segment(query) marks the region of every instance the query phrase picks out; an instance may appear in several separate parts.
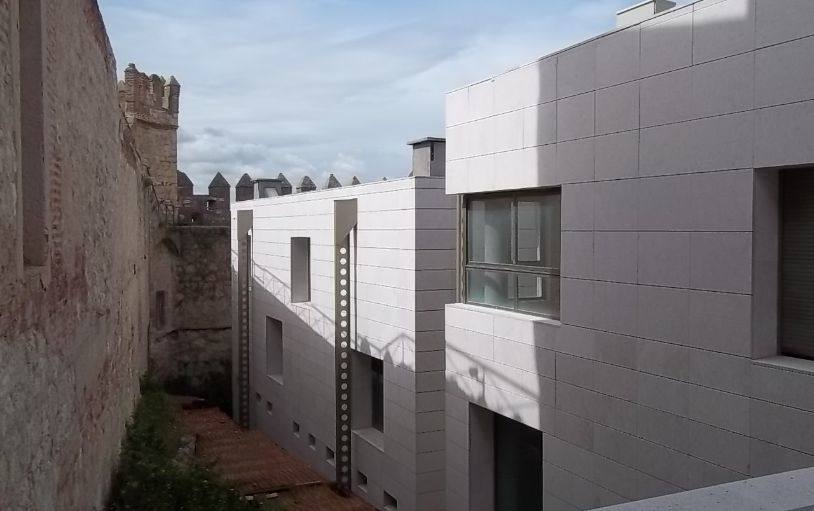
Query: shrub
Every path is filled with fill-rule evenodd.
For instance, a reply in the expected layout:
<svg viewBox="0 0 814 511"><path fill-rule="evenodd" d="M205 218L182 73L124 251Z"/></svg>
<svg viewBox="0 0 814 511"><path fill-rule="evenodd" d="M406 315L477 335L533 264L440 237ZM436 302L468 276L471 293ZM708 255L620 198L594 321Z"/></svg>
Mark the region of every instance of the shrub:
<svg viewBox="0 0 814 511"><path fill-rule="evenodd" d="M180 444L180 434L172 406L167 396L154 381L146 376L141 385L142 396L127 430L121 453L119 466L114 478L108 511L256 511L260 509L256 503L243 500L238 494L227 486L208 468L193 461L183 463L175 458Z"/></svg>

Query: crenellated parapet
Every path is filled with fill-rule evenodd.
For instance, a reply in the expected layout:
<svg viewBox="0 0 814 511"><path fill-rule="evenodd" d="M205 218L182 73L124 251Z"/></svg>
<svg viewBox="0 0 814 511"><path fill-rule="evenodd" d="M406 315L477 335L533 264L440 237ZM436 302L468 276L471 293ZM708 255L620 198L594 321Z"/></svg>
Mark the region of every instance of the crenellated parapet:
<svg viewBox="0 0 814 511"><path fill-rule="evenodd" d="M179 206L179 192L177 184L177 133L179 122L179 108L180 84L173 76L167 80L157 75L148 75L138 70L134 64L130 64L124 71L124 80L118 83L119 101L122 112L132 134L133 144L147 167L154 184L156 194L160 202L175 207Z"/></svg>
<svg viewBox="0 0 814 511"><path fill-rule="evenodd" d="M174 76L170 76L169 80L155 74L149 75L138 70L132 62L124 71L124 81L119 83L119 91L120 103L128 121L132 123L134 119L171 127L178 128L178 121L180 93L180 85Z"/></svg>
<svg viewBox="0 0 814 511"><path fill-rule="evenodd" d="M230 220L230 198L231 186L219 171L208 185L208 194L193 194L194 185L190 178L183 172L177 171L178 206L177 225L205 225L209 226L220 225L228 225Z"/></svg>

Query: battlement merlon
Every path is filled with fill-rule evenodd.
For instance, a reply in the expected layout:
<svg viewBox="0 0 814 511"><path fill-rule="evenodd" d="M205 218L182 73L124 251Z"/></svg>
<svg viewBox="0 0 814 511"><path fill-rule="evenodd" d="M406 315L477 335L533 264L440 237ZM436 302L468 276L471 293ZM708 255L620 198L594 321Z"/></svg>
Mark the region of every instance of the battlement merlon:
<svg viewBox="0 0 814 511"><path fill-rule="evenodd" d="M119 82L119 95L121 107L129 123L133 124L137 119L151 124L177 130L180 101L180 85L174 76L170 76L169 80L155 74L149 76L136 68L135 64L130 63L124 73L124 81Z"/></svg>

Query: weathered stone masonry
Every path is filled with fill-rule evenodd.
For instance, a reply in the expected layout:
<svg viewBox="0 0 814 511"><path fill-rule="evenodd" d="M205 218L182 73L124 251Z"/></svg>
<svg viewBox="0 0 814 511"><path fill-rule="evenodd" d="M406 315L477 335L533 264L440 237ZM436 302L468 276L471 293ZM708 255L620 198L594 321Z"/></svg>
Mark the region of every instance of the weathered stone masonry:
<svg viewBox="0 0 814 511"><path fill-rule="evenodd" d="M147 366L149 224L153 219L154 193L145 178L145 167L127 142L131 136L118 108L115 62L95 0L7 0L0 2L0 239L0 411L0 506L6 511L102 509L127 417L131 414L138 389L138 378ZM22 155L30 149L31 139L20 140L23 124L42 120L41 143L45 150L29 152L41 160L42 169L23 168ZM26 82L26 92L42 99L42 108L30 109L21 107L22 65L28 73L41 71L42 78ZM24 239L44 239L42 265L23 264ZM45 186L41 194L23 194L27 181L40 176ZM20 14L40 32L20 40ZM41 212L44 224L33 230L30 222L24 226L24 205L26 213ZM41 56L41 60L20 57L21 49Z"/></svg>

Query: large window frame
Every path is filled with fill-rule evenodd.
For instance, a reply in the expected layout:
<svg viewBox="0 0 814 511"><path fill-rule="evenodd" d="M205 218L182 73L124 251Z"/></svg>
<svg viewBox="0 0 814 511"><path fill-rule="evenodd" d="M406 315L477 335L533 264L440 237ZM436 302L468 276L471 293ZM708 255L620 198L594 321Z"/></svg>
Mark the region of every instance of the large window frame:
<svg viewBox="0 0 814 511"><path fill-rule="evenodd" d="M461 273L459 277L461 288L460 297L463 302L486 307L519 312L558 320L560 316L561 238L561 187L553 187L530 190L473 194L464 196L460 203L461 210L460 221L460 245L459 252ZM486 200L490 199L510 199L510 262L502 263L477 261L472 259L469 235L471 205L473 201ZM536 198L555 198L558 206L557 213L558 223L552 232L556 237L556 245L560 251L556 258L557 265L532 264L519 258L519 241L518 202L527 202ZM473 300L470 291L470 270L486 272L498 272L509 275L514 281L512 301L511 306L500 305ZM522 275L538 278L552 286L554 294L552 311L547 312L534 311L520 305L526 299L522 297L518 280Z"/></svg>

